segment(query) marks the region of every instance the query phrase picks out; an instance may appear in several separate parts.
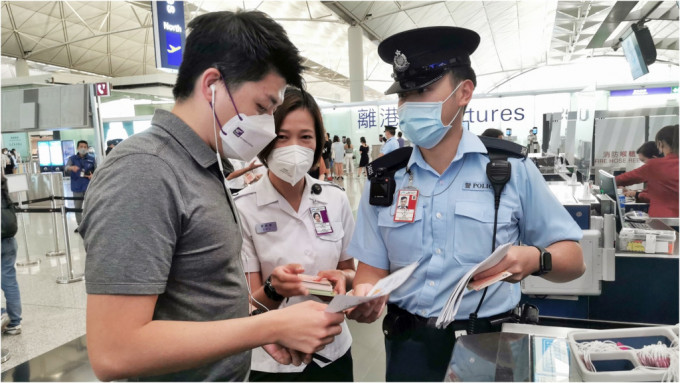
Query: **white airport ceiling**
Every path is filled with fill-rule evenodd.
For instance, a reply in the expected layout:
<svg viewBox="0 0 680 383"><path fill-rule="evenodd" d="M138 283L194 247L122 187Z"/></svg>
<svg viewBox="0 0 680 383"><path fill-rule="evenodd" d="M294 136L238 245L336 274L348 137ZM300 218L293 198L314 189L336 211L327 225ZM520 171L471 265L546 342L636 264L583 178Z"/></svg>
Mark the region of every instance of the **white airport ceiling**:
<svg viewBox="0 0 680 383"><path fill-rule="evenodd" d="M367 99L378 99L391 82L391 67L381 62L377 55L377 44L383 39L397 32L423 26L448 25L473 29L481 35L481 45L471 58L477 75L485 79L487 92L510 80L539 67L581 62L590 57L623 55L622 50L614 51L611 47L633 23L645 17L657 48L657 62L678 66L678 1L668 1L352 1L207 1L193 0L185 2L185 16L188 20L202 13L219 10L258 9L268 14L284 26L290 37L306 59L308 88L315 96L327 100L349 102L349 69L347 41L347 27L358 24L364 31L364 74ZM125 77L156 74L150 1L2 1L1 55L108 77ZM44 70L49 67L31 64ZM3 71L3 78L11 75Z"/></svg>

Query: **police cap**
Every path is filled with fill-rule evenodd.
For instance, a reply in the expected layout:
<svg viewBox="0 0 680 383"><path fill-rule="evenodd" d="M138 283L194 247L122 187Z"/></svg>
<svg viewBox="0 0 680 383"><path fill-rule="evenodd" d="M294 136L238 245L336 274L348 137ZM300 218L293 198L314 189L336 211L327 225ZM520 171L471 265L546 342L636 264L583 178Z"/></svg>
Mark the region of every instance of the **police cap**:
<svg viewBox="0 0 680 383"><path fill-rule="evenodd" d="M394 126L389 125L385 125L384 130L384 131L388 131L390 132L392 136L394 136L396 131L396 127Z"/></svg>
<svg viewBox="0 0 680 383"><path fill-rule="evenodd" d="M384 62L393 65L393 77L395 82L384 94L400 93L420 89L429 85L442 78L450 68L470 66L470 55L475 51L479 44L480 38L476 32L464 28L439 26L441 27L427 27L400 32L385 39L378 46L378 54Z"/></svg>

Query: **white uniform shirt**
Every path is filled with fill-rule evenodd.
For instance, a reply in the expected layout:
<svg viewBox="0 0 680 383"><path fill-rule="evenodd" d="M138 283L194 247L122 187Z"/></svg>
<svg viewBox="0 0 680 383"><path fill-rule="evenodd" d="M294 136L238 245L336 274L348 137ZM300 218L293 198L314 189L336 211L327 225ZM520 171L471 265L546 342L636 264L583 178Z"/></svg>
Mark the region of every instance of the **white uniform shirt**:
<svg viewBox="0 0 680 383"><path fill-rule="evenodd" d="M331 184L305 176L306 183L299 209L296 213L287 201L274 188L268 176L264 175L259 182L243 190L235 199L240 215L243 234L242 258L245 272L261 272L263 280L270 276L276 266L297 263L304 267L304 274L315 275L320 271L337 269L337 263L351 258L346 251L349 244L355 225L348 199L344 191ZM280 365L260 347L252 351L252 370L268 372L302 372L306 366ZM341 334L336 337L334 341L318 353L331 361L335 361L346 353L351 345L352 339L347 326L343 321ZM325 206L333 232L317 236L310 208ZM313 296L297 296L281 303L280 308L307 300L322 301L318 298ZM276 230L265 232L257 229L261 224L276 222ZM311 186L316 183L322 184L322 192L317 195L311 193ZM315 359L315 363L322 367L328 364Z"/></svg>

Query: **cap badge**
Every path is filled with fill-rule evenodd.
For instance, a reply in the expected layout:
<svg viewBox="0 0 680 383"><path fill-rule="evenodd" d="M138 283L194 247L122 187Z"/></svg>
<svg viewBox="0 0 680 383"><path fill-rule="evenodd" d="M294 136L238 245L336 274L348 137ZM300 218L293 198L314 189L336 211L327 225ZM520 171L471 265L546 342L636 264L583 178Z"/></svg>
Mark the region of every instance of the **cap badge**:
<svg viewBox="0 0 680 383"><path fill-rule="evenodd" d="M401 51L397 50L395 52L394 63L394 67L396 71L401 72L405 71L410 65L406 57Z"/></svg>

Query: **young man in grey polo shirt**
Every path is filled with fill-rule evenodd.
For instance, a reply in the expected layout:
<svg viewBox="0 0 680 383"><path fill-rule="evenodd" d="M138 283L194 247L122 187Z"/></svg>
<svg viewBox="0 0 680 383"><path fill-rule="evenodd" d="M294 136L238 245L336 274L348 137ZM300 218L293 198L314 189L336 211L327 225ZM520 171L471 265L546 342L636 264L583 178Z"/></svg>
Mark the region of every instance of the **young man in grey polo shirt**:
<svg viewBox="0 0 680 383"><path fill-rule="evenodd" d="M199 16L190 22L183 60L174 90L176 104L172 112L156 111L151 128L122 142L93 176L84 206L84 218L80 227L87 253L86 269L88 350L91 363L98 378L108 380L127 378L158 381L242 381L248 378L251 348L278 343L279 359L289 363L296 350L308 354L318 351L339 333L343 315L324 313L325 304L310 302L250 317L247 286L240 260L241 236L237 213L230 195L226 190L215 152L226 158L225 147L217 141L222 122L230 121L239 113L247 121L251 116L270 115L281 102L286 83L301 86L301 61L298 50L293 46L280 26L261 12L217 12Z"/></svg>

